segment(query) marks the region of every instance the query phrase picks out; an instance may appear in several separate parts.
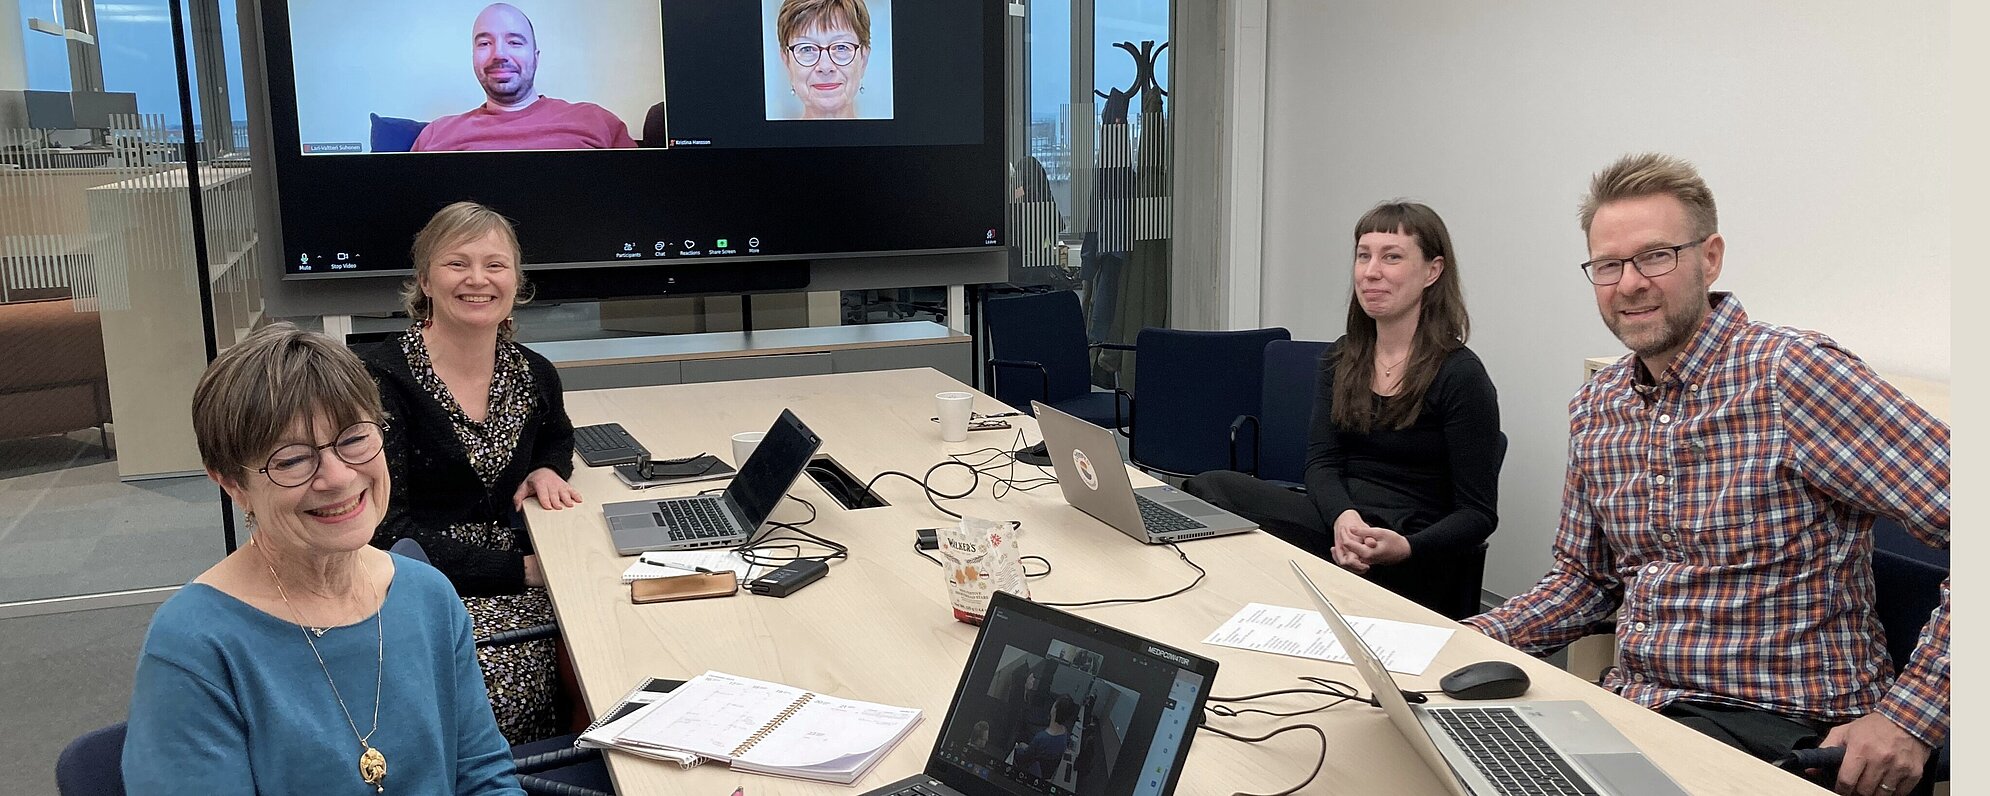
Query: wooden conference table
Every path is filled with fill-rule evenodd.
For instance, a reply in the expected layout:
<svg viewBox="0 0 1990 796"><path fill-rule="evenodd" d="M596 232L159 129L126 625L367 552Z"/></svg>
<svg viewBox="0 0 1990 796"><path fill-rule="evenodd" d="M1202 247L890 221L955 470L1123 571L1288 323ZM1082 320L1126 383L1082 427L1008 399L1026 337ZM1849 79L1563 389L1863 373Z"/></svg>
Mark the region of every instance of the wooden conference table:
<svg viewBox="0 0 1990 796"><path fill-rule="evenodd" d="M599 715L644 677L686 678L713 669L845 697L922 708L927 718L856 788L733 772L720 763L680 771L675 765L610 753L609 762L619 793L724 796L743 784L748 796L857 792L920 771L937 735L977 629L953 619L941 569L912 552L914 530L947 522L909 481L888 477L876 489L890 506L848 512L806 476L791 490L821 512L808 530L848 545L851 554L823 579L786 599L751 596L632 606L620 576L633 560L614 553L599 508L603 503L692 493L712 483L630 492L606 468L578 468L573 482L588 502L574 510L545 511L529 500L526 517L589 709ZM1013 445L1014 431L972 432L964 443L942 443L933 421L935 392L970 389L936 371L921 369L567 393L567 408L575 425L618 421L660 458L711 452L729 460L732 433L765 430L783 407L791 409L824 439L822 450L862 480L888 469L919 475L952 453ZM1220 660L1214 694L1236 695L1301 685L1300 674L1359 682L1351 666L1203 644L1201 640L1248 602L1310 607L1286 561L1298 558L1345 613L1441 625L1449 621L1261 532L1183 543L1180 548L1209 574L1194 590L1157 602L1078 609L1089 618ZM1033 597L1055 603L1161 594L1188 584L1195 574L1168 548L1143 545L1067 505L1055 486L993 498L987 478L974 497L945 503L954 512L1022 522L1021 550L1050 560L1054 573L1030 583ZM1541 662L1461 627L1423 676L1402 678L1403 688L1433 690L1440 675L1469 662L1497 658L1518 662L1534 681L1527 699L1586 699L1692 794L1822 793L1799 780ZM1304 793L1437 794L1444 790L1377 708L1350 702L1304 718L1210 717L1212 725L1250 736L1302 720L1320 725L1330 737L1325 767ZM1178 793L1279 792L1306 777L1320 753L1318 736L1300 730L1251 746L1205 732L1195 740ZM950 467L935 476L935 487L958 494L969 480L962 469ZM776 520L804 520L807 510L789 499L774 514ZM1325 699L1285 697L1266 705L1291 710ZM1012 411L977 392L976 412ZM1038 440L1032 419L1009 418Z"/></svg>

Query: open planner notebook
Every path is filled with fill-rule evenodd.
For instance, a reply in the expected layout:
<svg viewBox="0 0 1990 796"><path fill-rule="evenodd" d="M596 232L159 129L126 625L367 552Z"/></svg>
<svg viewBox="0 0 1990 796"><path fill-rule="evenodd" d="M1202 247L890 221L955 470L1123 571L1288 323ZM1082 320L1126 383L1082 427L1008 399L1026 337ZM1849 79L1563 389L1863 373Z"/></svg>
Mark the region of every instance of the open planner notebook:
<svg viewBox="0 0 1990 796"><path fill-rule="evenodd" d="M632 751L648 750L678 752L725 761L738 770L849 784L858 780L921 720L921 710L832 697L789 686L710 671L677 688L645 710L614 737L613 746Z"/></svg>

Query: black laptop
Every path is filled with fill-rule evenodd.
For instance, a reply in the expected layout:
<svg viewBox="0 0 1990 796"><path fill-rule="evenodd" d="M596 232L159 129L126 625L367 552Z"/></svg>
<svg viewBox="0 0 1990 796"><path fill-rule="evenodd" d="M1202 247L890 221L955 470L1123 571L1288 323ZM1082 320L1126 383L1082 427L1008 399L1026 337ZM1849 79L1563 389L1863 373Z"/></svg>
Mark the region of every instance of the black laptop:
<svg viewBox="0 0 1990 796"><path fill-rule="evenodd" d="M992 601L923 773L868 792L867 796L1160 796L1173 793L1216 673L1215 661L999 592Z"/></svg>

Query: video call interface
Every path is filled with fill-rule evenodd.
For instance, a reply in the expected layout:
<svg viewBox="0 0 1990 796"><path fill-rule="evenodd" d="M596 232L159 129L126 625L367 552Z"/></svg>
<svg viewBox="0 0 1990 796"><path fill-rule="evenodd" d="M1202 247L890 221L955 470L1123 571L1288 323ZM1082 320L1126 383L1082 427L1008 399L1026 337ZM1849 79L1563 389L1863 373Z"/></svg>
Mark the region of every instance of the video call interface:
<svg viewBox="0 0 1990 796"><path fill-rule="evenodd" d="M983 641L971 665L938 753L942 760L993 784L1004 793L1052 796L1143 796L1162 793L1170 782L1177 755L1194 729L1191 720L1206 682L1201 675L1158 657L1128 650L1012 613L1004 622L991 624L985 632L1000 635Z"/></svg>
<svg viewBox="0 0 1990 796"><path fill-rule="evenodd" d="M944 164L979 162L957 148L993 149L999 168L999 104L990 102L989 3L972 0L544 0L493 3L486 0L292 0L266 3L285 24L265 24L273 85L293 84L294 94L271 97L279 142L294 128L295 158L280 151L320 194L353 179L368 185L367 201L394 200L393 183L440 188L452 185L529 226L531 213L505 201L504 189L567 201L568 214L619 190L596 216L605 225L649 227L612 232L554 261L648 261L811 252L908 250L998 245L986 229L1002 226L999 212L931 241L877 238L887 214L866 211L933 201L918 190L940 188ZM312 242L285 252L291 274L406 269L404 240L396 249ZM658 216L721 215L708 199L715 194L765 223L657 223ZM846 247L797 239L800 224L837 225ZM729 157L692 151L777 150ZM647 191L654 202L631 201L630 193ZM525 178L524 169L555 175Z"/></svg>

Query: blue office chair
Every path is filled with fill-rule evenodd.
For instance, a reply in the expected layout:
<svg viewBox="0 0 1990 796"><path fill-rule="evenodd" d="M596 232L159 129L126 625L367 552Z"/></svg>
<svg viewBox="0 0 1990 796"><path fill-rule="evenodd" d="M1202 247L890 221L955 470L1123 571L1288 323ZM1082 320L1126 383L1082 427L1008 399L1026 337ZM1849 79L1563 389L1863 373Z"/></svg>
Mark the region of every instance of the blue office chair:
<svg viewBox="0 0 1990 796"><path fill-rule="evenodd" d="M1133 350L1133 346L1111 343L1088 344L1082 307L1076 293L1068 290L989 298L982 304L989 345L987 382L997 400L1028 413L1033 399L1101 427L1125 429L1128 412L1125 393L1093 391L1089 357L1093 349Z"/></svg>
<svg viewBox="0 0 1990 796"><path fill-rule="evenodd" d="M1309 341L1273 340L1265 346L1259 415L1239 415L1230 425L1230 470L1248 473L1260 479L1292 486L1302 486L1321 360L1331 348L1332 343Z"/></svg>
<svg viewBox="0 0 1990 796"><path fill-rule="evenodd" d="M56 766L56 782L60 796L122 796L125 792L121 767L122 751L126 734L126 723L120 722L87 733L69 744L59 755Z"/></svg>
<svg viewBox="0 0 1990 796"><path fill-rule="evenodd" d="M1900 523L1888 517L1878 517L1873 527L1874 548L1872 562L1875 591L1874 609L1882 626L1887 650L1897 670L1906 666L1918 644L1922 629L1941 600L1941 585L1949 575L1949 550L1930 547L1908 533ZM1951 744L1935 751L1929 773L1937 783L1949 781Z"/></svg>
<svg viewBox="0 0 1990 796"><path fill-rule="evenodd" d="M1137 336L1138 361L1129 424L1129 460L1141 469L1182 477L1225 468L1229 461L1229 431L1232 421L1241 415L1262 416L1261 394L1266 346L1274 340L1290 340L1290 333L1282 328L1235 331L1189 331L1148 327Z"/></svg>

